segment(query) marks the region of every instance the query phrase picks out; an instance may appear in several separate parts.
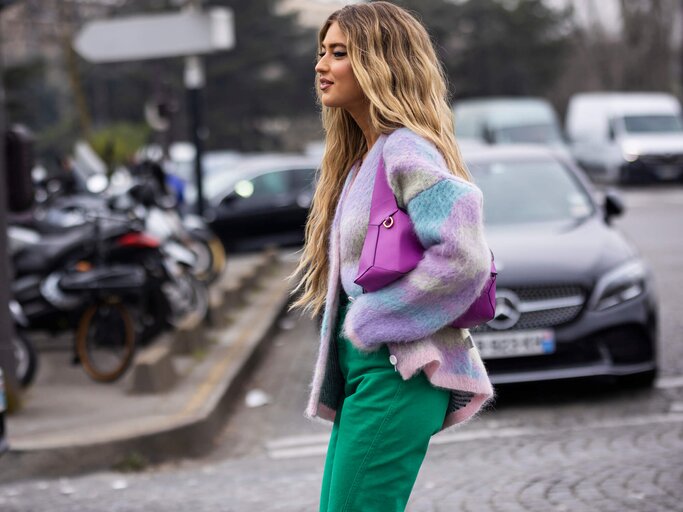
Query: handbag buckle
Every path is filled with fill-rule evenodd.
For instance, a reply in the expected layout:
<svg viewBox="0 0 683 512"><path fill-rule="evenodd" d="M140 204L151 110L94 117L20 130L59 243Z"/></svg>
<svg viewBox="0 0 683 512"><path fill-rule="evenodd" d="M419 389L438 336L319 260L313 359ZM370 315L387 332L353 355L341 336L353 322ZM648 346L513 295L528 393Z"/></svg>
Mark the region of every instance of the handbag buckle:
<svg viewBox="0 0 683 512"><path fill-rule="evenodd" d="M382 222L383 226L388 229L392 227L394 223L394 221L393 216L391 216L389 217Z"/></svg>

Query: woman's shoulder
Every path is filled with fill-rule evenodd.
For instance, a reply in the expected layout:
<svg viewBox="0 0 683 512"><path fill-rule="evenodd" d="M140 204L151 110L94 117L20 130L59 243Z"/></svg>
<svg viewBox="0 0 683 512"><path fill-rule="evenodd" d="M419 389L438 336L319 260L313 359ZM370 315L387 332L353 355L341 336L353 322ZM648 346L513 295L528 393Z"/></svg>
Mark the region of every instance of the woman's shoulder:
<svg viewBox="0 0 683 512"><path fill-rule="evenodd" d="M449 169L443 156L434 143L425 137L406 127L401 127L388 135L383 148L383 155L390 184L394 187L394 191L402 195L407 195L406 199L410 199L420 192L444 180L448 180L452 186L463 191L478 191L476 185L453 174Z"/></svg>
<svg viewBox="0 0 683 512"><path fill-rule="evenodd" d="M441 160L443 163L443 157L435 145L430 140L407 127L402 127L395 130L388 135L383 149L383 153L385 157L408 156L412 156L416 158L428 158L431 160Z"/></svg>

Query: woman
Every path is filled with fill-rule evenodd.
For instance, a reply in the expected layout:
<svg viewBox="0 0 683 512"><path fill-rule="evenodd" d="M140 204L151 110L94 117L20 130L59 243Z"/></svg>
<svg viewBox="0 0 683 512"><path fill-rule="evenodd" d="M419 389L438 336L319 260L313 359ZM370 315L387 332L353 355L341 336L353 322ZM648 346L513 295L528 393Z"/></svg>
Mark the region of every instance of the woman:
<svg viewBox="0 0 683 512"><path fill-rule="evenodd" d="M326 134L326 145L318 182L306 228L306 241L297 271L300 295L293 305L317 314L324 308L320 347L306 416L334 421L323 478L320 511L395 511L404 510L433 433L470 418L493 393L486 371L467 331L447 326L470 306L482 290L490 272L490 255L483 233L481 191L473 184L457 150L443 72L424 27L406 11L388 2L348 5L330 16L320 31L316 82ZM400 207L407 210L426 252L417 267L404 277L375 292L365 293L354 281L367 228L374 179L380 160L384 163L389 182Z"/></svg>

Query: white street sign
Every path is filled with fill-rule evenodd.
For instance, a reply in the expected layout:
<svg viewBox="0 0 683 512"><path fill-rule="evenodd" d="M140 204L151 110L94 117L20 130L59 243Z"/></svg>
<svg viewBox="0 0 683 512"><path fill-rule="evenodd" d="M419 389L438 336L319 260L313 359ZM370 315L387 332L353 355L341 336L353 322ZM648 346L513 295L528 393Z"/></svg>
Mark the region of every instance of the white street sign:
<svg viewBox="0 0 683 512"><path fill-rule="evenodd" d="M100 63L198 55L233 48L235 43L233 13L229 8L213 8L207 11L188 10L170 14L135 16L87 23L74 39L74 48L84 58L92 62Z"/></svg>

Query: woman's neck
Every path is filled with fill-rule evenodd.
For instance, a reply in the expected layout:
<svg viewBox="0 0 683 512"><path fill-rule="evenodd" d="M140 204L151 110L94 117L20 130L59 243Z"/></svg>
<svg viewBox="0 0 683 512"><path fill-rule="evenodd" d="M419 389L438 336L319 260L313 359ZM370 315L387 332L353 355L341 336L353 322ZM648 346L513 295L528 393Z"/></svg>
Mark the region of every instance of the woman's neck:
<svg viewBox="0 0 683 512"><path fill-rule="evenodd" d="M363 131L364 136L366 140L366 145L367 149L365 153L362 158L363 160L367 154L370 150L379 137L379 133L375 132L369 132Z"/></svg>
<svg viewBox="0 0 683 512"><path fill-rule="evenodd" d="M367 154L379 137L380 133L374 130L370 123L369 104L365 103L358 108L353 110L349 109L348 111L355 121L363 133L366 143L367 150L363 158L364 159Z"/></svg>

